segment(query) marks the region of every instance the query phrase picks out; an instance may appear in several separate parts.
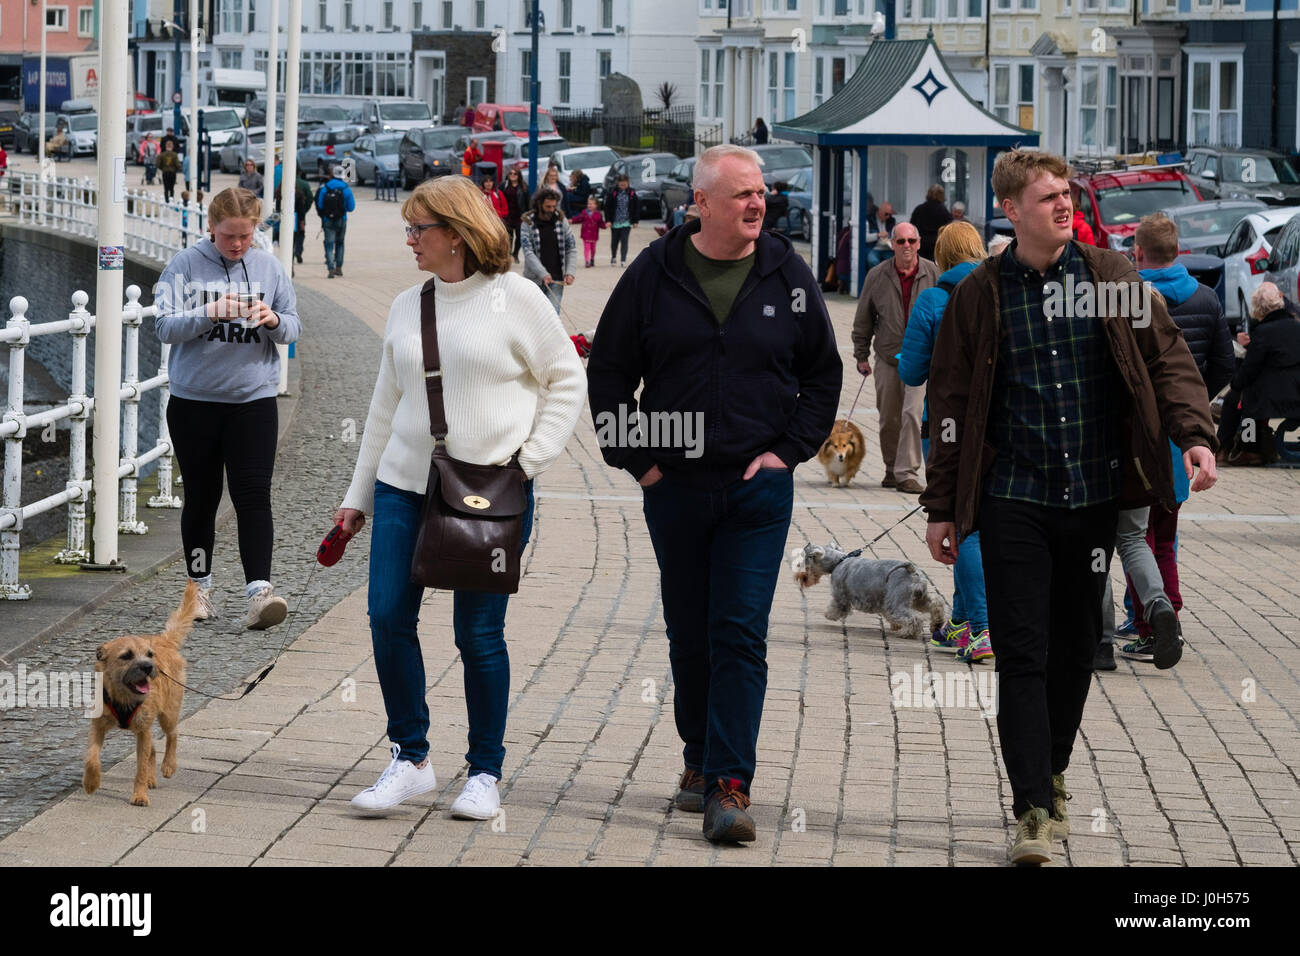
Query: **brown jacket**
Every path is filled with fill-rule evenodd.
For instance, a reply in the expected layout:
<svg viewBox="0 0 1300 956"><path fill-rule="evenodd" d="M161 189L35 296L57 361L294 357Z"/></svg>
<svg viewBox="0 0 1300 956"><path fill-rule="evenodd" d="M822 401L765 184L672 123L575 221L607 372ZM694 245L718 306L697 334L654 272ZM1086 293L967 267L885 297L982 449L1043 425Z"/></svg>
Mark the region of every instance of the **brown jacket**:
<svg viewBox="0 0 1300 956"><path fill-rule="evenodd" d="M902 312L901 285L893 258L873 267L866 275L855 316L852 333L855 361L871 361L871 346L874 334L876 354L890 365L897 365L896 356L900 351L908 317ZM917 273L913 281L909 303L909 312L923 289L936 286L940 274L936 263L919 257Z"/></svg>
<svg viewBox="0 0 1300 956"><path fill-rule="evenodd" d="M939 328L931 366L943 372L931 376L928 386L929 419L932 424L952 419L956 426L954 442L932 441L926 470L928 486L920 498L931 522L955 521L960 537L972 531L977 517L983 477L998 455L986 433L1001 336L999 256L988 258L954 289ZM1130 402L1123 414L1121 433L1127 486L1123 498L1131 498L1136 489L1171 509L1175 506L1172 466L1166 435L1184 451L1198 445L1218 450L1205 388L1190 352L1158 293L1151 294L1149 325L1116 316L1101 316L1112 357ZM1096 281L1140 282L1135 266L1119 253L1075 242Z"/></svg>

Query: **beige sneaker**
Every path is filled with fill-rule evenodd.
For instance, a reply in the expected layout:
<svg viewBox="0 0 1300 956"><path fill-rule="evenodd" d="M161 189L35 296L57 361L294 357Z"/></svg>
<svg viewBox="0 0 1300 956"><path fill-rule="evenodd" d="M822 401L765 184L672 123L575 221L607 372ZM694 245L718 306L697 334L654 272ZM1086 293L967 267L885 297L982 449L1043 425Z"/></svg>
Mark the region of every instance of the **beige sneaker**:
<svg viewBox="0 0 1300 956"><path fill-rule="evenodd" d="M212 602L212 588L203 589L199 588L194 615L194 621L206 621L215 619L219 616Z"/></svg>
<svg viewBox="0 0 1300 956"><path fill-rule="evenodd" d="M1064 774L1058 774L1052 776L1053 798L1053 808L1050 815L1053 832L1053 838L1057 840L1065 840L1068 836L1070 831L1067 808L1067 802L1072 798L1065 788Z"/></svg>
<svg viewBox="0 0 1300 956"><path fill-rule="evenodd" d="M287 604L283 598L273 595L272 588L268 587L255 593L249 602L249 610L245 620L246 629L260 630L267 629L283 622L287 614Z"/></svg>
<svg viewBox="0 0 1300 956"><path fill-rule="evenodd" d="M1044 809L1031 807L1018 820L1014 841L1010 853L1011 864L1022 865L1039 865L1050 862L1053 827L1048 811Z"/></svg>

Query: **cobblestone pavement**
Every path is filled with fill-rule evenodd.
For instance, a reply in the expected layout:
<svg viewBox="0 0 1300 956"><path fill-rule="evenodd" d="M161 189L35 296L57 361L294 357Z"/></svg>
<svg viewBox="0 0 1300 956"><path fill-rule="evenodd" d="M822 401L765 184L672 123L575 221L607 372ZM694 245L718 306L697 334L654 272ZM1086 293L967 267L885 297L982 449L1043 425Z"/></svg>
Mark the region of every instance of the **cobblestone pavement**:
<svg viewBox="0 0 1300 956"><path fill-rule="evenodd" d="M507 627L512 669L502 816L480 824L450 820L447 809L464 781L465 710L447 593L428 593L420 627L429 685L431 759L442 786L383 820L357 820L346 803L388 764L383 707L373 668L365 612L365 533L335 569L317 574L292 630L312 621L261 687L239 703L187 701L177 776L159 783L148 809L128 806L131 759L106 771L103 790L88 798L77 789L83 723L63 712L24 715L23 739L0 780L12 822L36 809L28 790L63 797L0 841L0 864L88 863L213 865L448 864L794 864L1001 865L1009 842L1010 797L986 694L957 695L961 678L990 691L991 667L963 668L919 643L883 634L879 619L859 613L836 625L821 617L826 595L781 581L772 613L768 655L770 674L754 791L758 843L744 849L712 847L700 838L700 818L669 808L681 760L655 566L634 482L602 464L587 417L559 462L539 483L539 512L520 593L512 600ZM1164 673L1125 661L1095 680L1068 777L1074 831L1055 861L1075 865L1295 865L1300 848L1300 602L1293 568L1300 565L1300 471L1236 469L1183 509L1180 548L1186 651L1178 668ZM302 349L303 403L279 462L277 571L290 598L304 579L313 545L343 490L356 452L339 441L343 418L363 422L379 340L338 314L309 325ZM318 289L378 331L394 292L418 280L401 248L396 208L370 200L365 189L349 232L345 279L325 281L318 238L309 234L310 261L297 269L304 302ZM868 464L850 490L829 488L815 462L798 468L791 546L811 541L865 542L907 514L915 500L877 486L882 473L869 386L854 415L869 436ZM228 687L274 650L283 635L235 632L233 590L222 623L197 630L187 647L195 684ZM99 634L133 630L164 617L183 579L179 567L68 636L46 659L84 668ZM603 265L582 272L564 302L574 328L591 329L620 270ZM875 546L876 555L912 558L947 593L951 575L926 555L923 516L915 515ZM846 362L853 302L838 296L829 305ZM237 577L227 530L222 536L220 582ZM936 697L922 693L932 671L952 689ZM860 379L848 375L840 408L847 413ZM644 226L634 234L634 252L654 236Z"/></svg>

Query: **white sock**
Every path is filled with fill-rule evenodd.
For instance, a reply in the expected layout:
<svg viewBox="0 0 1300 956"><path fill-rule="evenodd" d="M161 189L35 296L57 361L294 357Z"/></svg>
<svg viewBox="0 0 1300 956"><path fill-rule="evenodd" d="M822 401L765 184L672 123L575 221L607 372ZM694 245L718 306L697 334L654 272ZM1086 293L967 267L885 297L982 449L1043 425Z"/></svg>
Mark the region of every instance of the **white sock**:
<svg viewBox="0 0 1300 956"><path fill-rule="evenodd" d="M246 587L246 596L250 599L258 592L264 589L270 589L272 586L269 581L261 580L258 580L247 583Z"/></svg>
<svg viewBox="0 0 1300 956"><path fill-rule="evenodd" d="M211 589L213 581L213 576L210 574L202 578L193 578L198 587L205 590Z"/></svg>

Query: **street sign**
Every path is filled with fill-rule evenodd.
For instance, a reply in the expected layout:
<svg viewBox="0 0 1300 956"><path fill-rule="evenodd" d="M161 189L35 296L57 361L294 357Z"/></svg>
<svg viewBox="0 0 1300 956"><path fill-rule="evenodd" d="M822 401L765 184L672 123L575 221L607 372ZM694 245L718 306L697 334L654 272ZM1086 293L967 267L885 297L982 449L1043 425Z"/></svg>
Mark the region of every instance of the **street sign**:
<svg viewBox="0 0 1300 956"><path fill-rule="evenodd" d="M179 91L174 91L171 98L172 103L178 105L182 103L182 93Z"/></svg>

